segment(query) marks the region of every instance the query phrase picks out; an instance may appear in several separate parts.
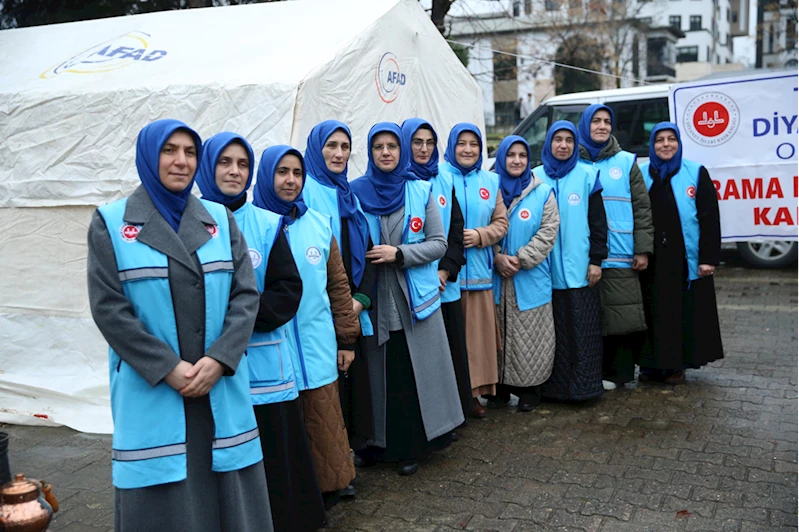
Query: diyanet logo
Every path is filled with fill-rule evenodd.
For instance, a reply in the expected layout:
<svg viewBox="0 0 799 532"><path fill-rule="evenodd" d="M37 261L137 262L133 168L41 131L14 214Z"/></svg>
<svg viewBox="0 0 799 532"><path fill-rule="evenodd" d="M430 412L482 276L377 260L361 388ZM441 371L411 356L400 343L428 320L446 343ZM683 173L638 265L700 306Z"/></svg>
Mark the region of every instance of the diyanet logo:
<svg viewBox="0 0 799 532"><path fill-rule="evenodd" d="M395 101L398 96L400 87L405 85L406 81L406 75L400 72L400 68L396 56L389 51L382 55L377 64L375 71L375 81L379 96L383 102L388 103Z"/></svg>
<svg viewBox="0 0 799 532"><path fill-rule="evenodd" d="M71 57L59 64L49 68L39 76L43 79L48 79L64 73L81 74L97 74L117 70L138 62L150 63L159 60L167 55L167 51L154 49L150 42L151 36L143 32L133 31L92 47Z"/></svg>
<svg viewBox="0 0 799 532"><path fill-rule="evenodd" d="M683 129L694 142L703 146L710 147L717 146L725 143L735 135L740 123L740 113L735 101L723 93L715 92L710 92L699 95L689 102L683 114Z"/></svg>

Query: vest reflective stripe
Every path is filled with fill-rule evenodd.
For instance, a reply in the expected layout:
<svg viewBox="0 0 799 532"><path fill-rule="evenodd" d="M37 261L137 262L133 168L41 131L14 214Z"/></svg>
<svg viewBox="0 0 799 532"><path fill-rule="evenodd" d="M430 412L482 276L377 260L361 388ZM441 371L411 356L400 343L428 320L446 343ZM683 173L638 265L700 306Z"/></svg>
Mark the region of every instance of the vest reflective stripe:
<svg viewBox="0 0 799 532"><path fill-rule="evenodd" d="M339 246L342 247L341 230L341 218L338 206L338 199L336 187L329 187L318 182L314 176L307 174L305 184L303 188L303 199L308 207L331 217L331 221L333 232ZM374 332L368 310L364 310L359 315L359 319L361 327L361 334L364 336L372 336ZM363 214L359 200L355 196L355 201L362 216ZM367 249L367 242L364 242L364 249Z"/></svg>
<svg viewBox="0 0 799 532"><path fill-rule="evenodd" d="M414 320L424 320L440 308L441 302L440 292L438 288L440 284L437 273L438 261L402 269L405 278L407 291L410 298L409 306ZM404 208L405 222L402 239L402 244L411 244L424 242L426 238L424 229L426 225L426 208L431 196L431 183L421 180L406 181L405 188L405 204ZM377 243L381 242L381 234L380 217L369 213L365 213L373 242Z"/></svg>
<svg viewBox="0 0 799 532"><path fill-rule="evenodd" d="M168 268L164 267L156 268L151 268L147 267L145 268L140 268L129 270L119 272L119 278L121 282L132 280L150 278L168 278Z"/></svg>
<svg viewBox="0 0 799 532"><path fill-rule="evenodd" d="M550 256L553 289L570 289L588 286L587 274L590 261L590 230L588 220L588 209L589 197L598 178L596 170L589 166L578 162L574 169L560 179L552 179L545 172L543 166L536 167L533 172L537 177L554 189L560 216L559 232Z"/></svg>
<svg viewBox="0 0 799 532"><path fill-rule="evenodd" d="M442 220L445 235L448 239L451 221L453 201L453 182L452 174L441 173L429 180L432 185L432 195L433 201L438 205ZM461 296L459 282L450 282L448 281L443 292L440 293L442 303L448 303L460 300Z"/></svg>
<svg viewBox="0 0 799 532"><path fill-rule="evenodd" d="M689 282L699 278L698 270L699 264L699 241L700 233L695 196L697 190L701 165L690 160L682 159L680 170L671 179L671 185L678 211L685 248ZM650 164L648 161L640 166L648 190L651 189L653 181L649 173Z"/></svg>
<svg viewBox="0 0 799 532"><path fill-rule="evenodd" d="M489 225L496 205L497 196L499 189L499 176L495 173L477 169L464 176L454 167L446 161L439 164L439 176L445 175L452 179L455 189L455 194L463 212L465 229L473 229ZM459 273L460 290L488 290L493 288L493 245L483 248L474 247L466 249L466 264Z"/></svg>
<svg viewBox="0 0 799 532"><path fill-rule="evenodd" d="M186 428L183 398L164 381L153 387L119 357L113 350L109 348L109 364L112 412L114 423L112 476L115 487L123 489L138 488L184 480L186 476ZM127 199L98 208L108 228L115 254L123 291L132 305L135 314L147 331L163 341L179 356L177 329L168 276L168 259L166 255L136 240L125 240L121 232ZM220 378L208 393L214 422L214 441L222 441L240 434L256 432L251 439L233 448L213 447L211 470L218 472L238 470L257 463L262 457L254 414L250 407L247 357L243 357L234 375ZM224 206L204 201L203 205L217 223L216 235L197 249L196 255L203 268L205 295L205 310L204 349L208 349L221 335L229 300L233 269L227 211Z"/></svg>
<svg viewBox="0 0 799 532"><path fill-rule="evenodd" d="M129 451L112 450L112 460L121 461L136 461L177 455L186 453L186 444L175 444L149 449Z"/></svg>
<svg viewBox="0 0 799 532"><path fill-rule="evenodd" d="M519 249L528 244L540 229L545 203L554 192L550 185L543 182L509 210L508 214L509 224L508 232L501 242L502 253L513 256L517 255ZM521 269L513 278L517 306L519 311L524 311L536 308L551 302L552 298L552 286L550 260L549 255L542 262L532 269ZM494 277L494 295L496 304L500 304L501 286L502 278L495 272Z"/></svg>
<svg viewBox="0 0 799 532"><path fill-rule="evenodd" d="M299 395L294 382L294 372L290 347L287 341L287 326L285 325L269 332L253 332L247 347L249 374L250 398L254 405L270 404L293 400ZM245 238L255 274L258 291L263 293L266 271L272 248L280 230L281 216L257 207L250 203L247 203L234 212L237 223Z"/></svg>
<svg viewBox="0 0 799 532"><path fill-rule="evenodd" d="M337 358L337 344L331 307L327 287L327 264L330 253L330 243L333 235L330 216L309 208L304 215L285 228L286 234L303 283L303 291L299 308L288 329L295 377L299 390L316 389L336 381L338 377Z"/></svg>
<svg viewBox="0 0 799 532"><path fill-rule="evenodd" d="M631 170L635 164L636 158L634 154L625 151L621 151L608 158L594 162L582 160L583 163L590 165L599 170L599 178L603 188L602 193L608 227L608 258L602 262L602 268L631 268L633 260L634 248L634 214L631 200L630 177Z"/></svg>
<svg viewBox="0 0 799 532"><path fill-rule="evenodd" d="M249 442L259 437L258 429L257 428L235 436L224 438L218 438L213 441L212 448L215 449L221 449L235 447Z"/></svg>

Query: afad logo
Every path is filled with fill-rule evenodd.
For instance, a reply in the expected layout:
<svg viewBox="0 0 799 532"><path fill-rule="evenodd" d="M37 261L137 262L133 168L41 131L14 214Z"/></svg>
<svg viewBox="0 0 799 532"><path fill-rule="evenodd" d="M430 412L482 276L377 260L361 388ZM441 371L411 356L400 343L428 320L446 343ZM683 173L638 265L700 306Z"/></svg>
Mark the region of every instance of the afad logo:
<svg viewBox="0 0 799 532"><path fill-rule="evenodd" d="M423 221L418 217L413 217L410 222L409 226L411 231L415 233L417 233L422 230L423 225Z"/></svg>
<svg viewBox="0 0 799 532"><path fill-rule="evenodd" d="M398 96L400 86L404 86L406 82L406 78L405 74L401 73L397 58L393 53L387 52L380 57L375 70L375 81L379 96L383 102L388 103L395 101Z"/></svg>
<svg viewBox="0 0 799 532"><path fill-rule="evenodd" d="M709 147L718 146L727 142L734 136L740 124L740 113L735 101L723 93L715 92L700 94L688 103L683 115L683 129L694 142L702 146Z"/></svg>
<svg viewBox="0 0 799 532"><path fill-rule="evenodd" d="M43 79L48 79L64 73L81 74L89 74L102 73L117 70L138 62L150 63L159 60L167 55L167 51L153 49L150 43L150 35L139 31L133 31L99 44L71 57L59 64L49 68L39 76Z"/></svg>
<svg viewBox="0 0 799 532"><path fill-rule="evenodd" d="M490 197L490 192L485 188L480 188L479 193L480 197L484 200L488 200Z"/></svg>

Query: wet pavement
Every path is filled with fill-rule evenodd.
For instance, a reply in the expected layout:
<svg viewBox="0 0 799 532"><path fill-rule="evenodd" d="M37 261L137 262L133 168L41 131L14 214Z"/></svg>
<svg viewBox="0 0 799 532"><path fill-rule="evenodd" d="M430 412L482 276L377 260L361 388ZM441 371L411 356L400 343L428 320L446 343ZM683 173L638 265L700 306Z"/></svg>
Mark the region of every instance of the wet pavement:
<svg viewBox="0 0 799 532"><path fill-rule="evenodd" d="M797 523L797 270L760 271L731 266L721 268L715 278L726 358L697 371L688 371L686 384L674 386L646 382L605 393L602 398L588 405L545 404L530 413L517 413L514 407L490 412L487 420L471 421L461 432L461 440L423 464L418 474L402 478L388 465L359 471L357 499L341 503L329 513L330 531L436 531L463 530L510 532L547 531L796 531ZM81 434L65 428L8 427L12 469L53 483L62 508L51 526L51 531L104 531L113 529L113 489L110 482L110 437Z"/></svg>

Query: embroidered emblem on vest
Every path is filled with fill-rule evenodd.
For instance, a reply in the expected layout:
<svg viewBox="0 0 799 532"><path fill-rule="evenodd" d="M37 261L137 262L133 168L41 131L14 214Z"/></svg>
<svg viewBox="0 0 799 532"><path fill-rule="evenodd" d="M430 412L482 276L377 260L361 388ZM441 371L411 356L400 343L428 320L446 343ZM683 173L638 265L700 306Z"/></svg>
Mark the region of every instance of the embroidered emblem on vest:
<svg viewBox="0 0 799 532"><path fill-rule="evenodd" d="M441 207L444 208L447 206L447 200L445 196L443 195L439 195L438 198L438 202Z"/></svg>
<svg viewBox="0 0 799 532"><path fill-rule="evenodd" d="M480 196L483 200L488 200L490 197L490 192L485 188L480 188L479 192Z"/></svg>
<svg viewBox="0 0 799 532"><path fill-rule="evenodd" d="M530 216L530 211L527 209L522 209L519 213L519 217L522 221L526 221L529 220Z"/></svg>
<svg viewBox="0 0 799 532"><path fill-rule="evenodd" d="M689 186L686 190L686 194L691 198L695 198L696 192L695 187L693 186Z"/></svg>
<svg viewBox="0 0 799 532"><path fill-rule="evenodd" d="M212 238L217 238L219 235L219 230L217 225L213 225L207 224L205 226Z"/></svg>
<svg viewBox="0 0 799 532"><path fill-rule="evenodd" d="M621 178L622 176L622 171L619 167L614 167L609 170L609 175L611 178L616 180Z"/></svg>
<svg viewBox="0 0 799 532"><path fill-rule="evenodd" d="M421 218L417 217L413 217L411 220L409 225L412 232L417 233L422 230L423 224Z"/></svg>
<svg viewBox="0 0 799 532"><path fill-rule="evenodd" d="M120 235L123 241L131 243L136 241L141 227L140 225L123 224L120 228Z"/></svg>
<svg viewBox="0 0 799 532"><path fill-rule="evenodd" d="M581 200L581 198L579 194L575 193L572 193L568 196L567 200L570 205L575 206L579 205Z"/></svg>
<svg viewBox="0 0 799 532"><path fill-rule="evenodd" d="M252 263L253 269L258 268L262 262L262 257L259 251L249 247L248 252Z"/></svg>
<svg viewBox="0 0 799 532"><path fill-rule="evenodd" d="M311 246L306 249L305 255L308 262L313 265L317 265L321 262L322 258L322 254L320 250L316 246Z"/></svg>

